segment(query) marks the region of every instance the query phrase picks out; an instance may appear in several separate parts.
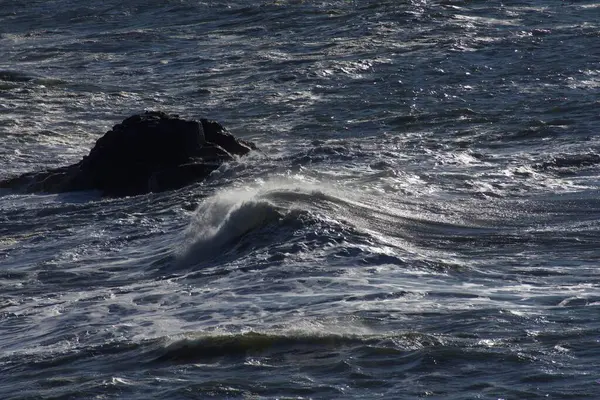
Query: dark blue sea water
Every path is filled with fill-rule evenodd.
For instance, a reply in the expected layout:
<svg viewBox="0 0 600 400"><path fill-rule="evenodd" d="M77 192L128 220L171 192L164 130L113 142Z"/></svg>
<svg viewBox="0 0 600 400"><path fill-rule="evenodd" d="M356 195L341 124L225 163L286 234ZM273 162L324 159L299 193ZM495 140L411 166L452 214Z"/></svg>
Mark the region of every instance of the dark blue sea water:
<svg viewBox="0 0 600 400"><path fill-rule="evenodd" d="M206 181L177 191L118 199L102 199L97 193L35 194L0 193L0 399L40 399L600 399L600 2L596 1L339 0L211 1L185 0L0 0L0 178L77 162L112 125L142 110L162 110L188 117L217 119L236 135L255 142L263 151L223 166Z"/></svg>

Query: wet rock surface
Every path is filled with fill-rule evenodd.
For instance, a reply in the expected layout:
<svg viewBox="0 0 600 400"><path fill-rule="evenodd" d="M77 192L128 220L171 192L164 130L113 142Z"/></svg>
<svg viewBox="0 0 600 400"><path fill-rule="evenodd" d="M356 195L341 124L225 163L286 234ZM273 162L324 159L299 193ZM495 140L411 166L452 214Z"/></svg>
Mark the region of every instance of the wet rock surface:
<svg viewBox="0 0 600 400"><path fill-rule="evenodd" d="M8 188L24 192L42 192L55 193L86 190L100 190L103 195L115 197L141 194L176 189L204 179L224 162L233 160L236 156L242 156L257 148L254 144L235 137L217 122L204 119L198 121L181 119L179 116L157 111L152 111L132 116L115 126L98 140L87 156L77 163L69 166L44 171L27 173L19 176L0 181L0 188Z"/></svg>

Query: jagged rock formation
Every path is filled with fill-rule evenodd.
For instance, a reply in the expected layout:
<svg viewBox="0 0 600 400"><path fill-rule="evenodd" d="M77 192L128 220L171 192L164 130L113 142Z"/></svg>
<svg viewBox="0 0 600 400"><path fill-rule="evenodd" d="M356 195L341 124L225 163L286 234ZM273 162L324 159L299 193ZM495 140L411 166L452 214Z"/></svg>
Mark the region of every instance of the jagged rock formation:
<svg viewBox="0 0 600 400"><path fill-rule="evenodd" d="M69 166L38 172L34 172L0 181L0 188L9 188L26 192L46 192L53 193L86 190L100 190L104 196L127 196L176 189L204 179L224 162L233 160L235 156L242 156L257 148L253 143L236 138L218 123L204 119L197 121L184 120L175 115L170 115L163 112L147 112L143 114L131 116L115 126L97 141L90 153L77 163Z"/></svg>

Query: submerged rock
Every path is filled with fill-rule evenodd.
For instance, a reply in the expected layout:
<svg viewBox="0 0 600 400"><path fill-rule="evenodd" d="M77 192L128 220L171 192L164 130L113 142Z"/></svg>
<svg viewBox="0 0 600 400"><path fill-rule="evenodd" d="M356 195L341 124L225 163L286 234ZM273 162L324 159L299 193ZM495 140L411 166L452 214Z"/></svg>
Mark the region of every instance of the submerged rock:
<svg viewBox="0 0 600 400"><path fill-rule="evenodd" d="M236 138L218 123L204 119L197 121L184 120L175 115L171 115L161 112L147 112L128 118L116 125L96 142L90 153L77 163L69 166L38 172L34 172L0 181L0 188L8 188L28 192L45 192L54 193L85 190L100 190L104 196L127 196L176 189L204 179L224 162L233 160L235 156L242 156L257 148L253 143Z"/></svg>

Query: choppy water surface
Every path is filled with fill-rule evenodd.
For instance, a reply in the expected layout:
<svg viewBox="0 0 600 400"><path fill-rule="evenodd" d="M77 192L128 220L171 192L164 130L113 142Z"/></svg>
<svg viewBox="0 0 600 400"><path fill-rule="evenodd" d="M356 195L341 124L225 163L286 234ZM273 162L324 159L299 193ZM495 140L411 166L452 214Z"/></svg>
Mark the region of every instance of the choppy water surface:
<svg viewBox="0 0 600 400"><path fill-rule="evenodd" d="M0 6L0 177L76 162L111 125L143 109L159 109L194 118L218 119L235 134L256 142L263 152L221 167L208 181L173 192L118 199L101 199L94 193L43 195L0 194L0 397L4 399L375 398L404 399L600 399L599 174L600 3L592 1L228 1L1 1Z"/></svg>

